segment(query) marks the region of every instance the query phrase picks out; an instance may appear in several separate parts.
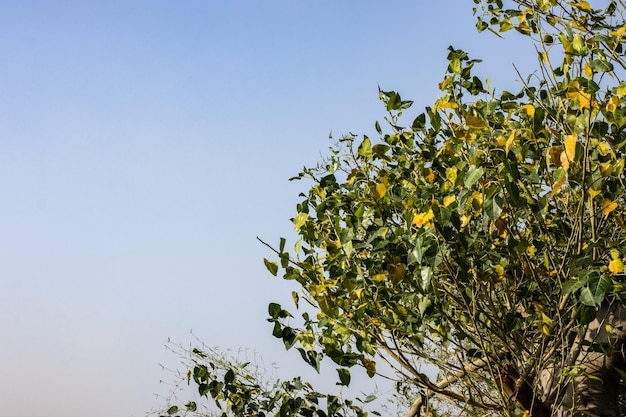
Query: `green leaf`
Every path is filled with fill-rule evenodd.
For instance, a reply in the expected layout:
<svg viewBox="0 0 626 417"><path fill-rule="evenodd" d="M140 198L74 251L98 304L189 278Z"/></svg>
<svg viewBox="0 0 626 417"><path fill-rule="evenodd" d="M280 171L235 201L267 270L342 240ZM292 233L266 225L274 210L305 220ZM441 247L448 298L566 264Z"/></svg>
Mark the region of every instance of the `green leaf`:
<svg viewBox="0 0 626 417"><path fill-rule="evenodd" d="M386 109L387 107L387 111L397 110L400 109L402 103L401 98L399 94L395 92L391 92L388 99Z"/></svg>
<svg viewBox="0 0 626 417"><path fill-rule="evenodd" d="M264 258L263 260L266 267L270 273L274 276L278 275L277 274L278 268L278 263L269 261L268 259Z"/></svg>
<svg viewBox="0 0 626 417"><path fill-rule="evenodd" d="M601 304L606 294L612 287L611 279L603 275L598 280L597 275L590 279L589 285L585 287L581 290L580 296L580 300L584 305L591 306L595 306Z"/></svg>
<svg viewBox="0 0 626 417"><path fill-rule="evenodd" d="M349 386L351 379L351 375L349 370L345 368L338 368L337 370L340 381L339 385L345 386Z"/></svg>
<svg viewBox="0 0 626 417"><path fill-rule="evenodd" d="M426 291L429 289L433 275L432 270L429 266L426 266L421 269L420 278L421 278L420 283L422 290Z"/></svg>
<svg viewBox="0 0 626 417"><path fill-rule="evenodd" d="M366 135L364 138L358 149L358 155L362 157L367 160L371 160L373 156L372 151L372 145L370 140Z"/></svg>
<svg viewBox="0 0 626 417"><path fill-rule="evenodd" d="M412 128L415 130L419 130L424 128L426 124L426 117L425 113L420 113L414 120L412 124Z"/></svg>
<svg viewBox="0 0 626 417"><path fill-rule="evenodd" d="M354 229L349 227L341 230L340 235L340 241L342 245L352 241L353 240L355 236Z"/></svg>
<svg viewBox="0 0 626 417"><path fill-rule="evenodd" d="M466 188L469 188L477 182L482 176L485 170L481 167L477 167L473 165L471 165L465 177L464 184Z"/></svg>
<svg viewBox="0 0 626 417"><path fill-rule="evenodd" d="M202 383L200 384L198 384L198 391L200 396L205 396L210 392L210 388L208 384Z"/></svg>
<svg viewBox="0 0 626 417"><path fill-rule="evenodd" d="M595 298L593 294L593 293L589 287L584 287L586 288L583 288L580 294L580 300L584 305L589 306L595 306Z"/></svg>
<svg viewBox="0 0 626 417"><path fill-rule="evenodd" d="M232 369L230 369L225 373L224 378L225 385L226 384L230 384L234 381L235 377L235 374Z"/></svg>
<svg viewBox="0 0 626 417"><path fill-rule="evenodd" d="M455 57L450 60L449 67L449 71L452 73L456 74L460 74L461 70L461 62L459 58Z"/></svg>
<svg viewBox="0 0 626 417"><path fill-rule="evenodd" d="M278 319L282 310L282 308L280 304L274 303L273 302L268 305L268 312L271 318L276 319Z"/></svg>
<svg viewBox="0 0 626 417"><path fill-rule="evenodd" d="M497 195L492 198L488 199L484 202L484 207L485 213L489 219L493 220L497 220L500 216L502 212L503 201L502 197Z"/></svg>
<svg viewBox="0 0 626 417"><path fill-rule="evenodd" d="M562 289L562 293L563 295L568 294L574 292L583 287L586 283L587 282L579 279L572 279L563 283Z"/></svg>
<svg viewBox="0 0 626 417"><path fill-rule="evenodd" d="M416 263L421 263L422 261L423 253L422 244L423 246L422 238L418 237L415 244L414 248L409 252L408 256L407 263L409 266Z"/></svg>
<svg viewBox="0 0 626 417"><path fill-rule="evenodd" d="M596 59L589 62L589 65L594 71L603 73L613 71L613 64L607 61L598 59Z"/></svg>
<svg viewBox="0 0 626 417"><path fill-rule="evenodd" d="M342 243L342 248L347 256L350 257L352 254L354 249L353 246L353 242L349 240L343 244Z"/></svg>

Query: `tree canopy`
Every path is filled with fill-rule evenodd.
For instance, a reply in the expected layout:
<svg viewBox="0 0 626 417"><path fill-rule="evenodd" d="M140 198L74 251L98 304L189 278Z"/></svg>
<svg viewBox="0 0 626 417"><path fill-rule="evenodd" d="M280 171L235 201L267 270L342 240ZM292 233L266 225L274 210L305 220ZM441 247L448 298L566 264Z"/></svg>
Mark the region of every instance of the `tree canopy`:
<svg viewBox="0 0 626 417"><path fill-rule="evenodd" d="M574 415L619 415L620 381L624 371L622 345L626 337L626 315L623 304L626 247L624 153L626 142L624 111L626 61L623 54L626 6L623 1L499 0L474 0L477 29L499 35L512 30L528 38L537 49L538 71L520 77L520 91L499 91L472 73L479 60L462 50L449 47L448 68L439 86L441 98L410 121L402 116L414 104L393 91L378 91L389 116L375 123L377 137L347 135L336 141L327 159L295 177L309 182L293 220L299 239L289 251L283 238L265 263L272 274L297 282L302 290L293 294L295 307L268 306L274 334L316 369L324 357L336 363L340 385L349 385L353 366L363 367L371 378L383 374L397 381L397 390L412 400L407 405L407 415L454 413L527 416ZM349 408L334 413L295 406L290 414L267 409L265 415L349 415ZM197 364L192 377L202 387L207 383ZM204 391L214 398L226 398L228 390Z"/></svg>

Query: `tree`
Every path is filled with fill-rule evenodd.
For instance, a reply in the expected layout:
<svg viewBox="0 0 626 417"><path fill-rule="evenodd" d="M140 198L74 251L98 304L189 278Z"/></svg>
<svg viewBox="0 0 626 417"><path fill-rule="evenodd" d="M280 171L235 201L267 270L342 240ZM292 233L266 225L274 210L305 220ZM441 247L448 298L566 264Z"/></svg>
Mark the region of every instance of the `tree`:
<svg viewBox="0 0 626 417"><path fill-rule="evenodd" d="M520 92L494 91L471 71L480 61L451 46L447 71L440 85L441 97L406 126L402 115L413 105L395 92L379 91L388 112L385 129L376 121L377 139L347 135L331 148L331 156L314 168L305 168L297 178L312 181L293 218L299 240L289 252L283 238L275 251L279 261L264 260L270 272L298 282L302 290L294 295L295 309L302 309L298 320L276 303L269 306L274 335L299 351L306 362L317 368L323 356L336 363L341 382L349 384L351 367L362 366L371 378L385 373L396 380L398 392L415 395L406 415L415 417L425 412L528 416L618 416L625 403L622 385L626 323L624 258L626 254L624 147L626 143L624 108L626 60L623 56L626 4L621 1L603 1L601 7L586 1L537 0L475 0L478 30L501 34L511 29L528 38L538 50L538 71L523 80Z"/></svg>

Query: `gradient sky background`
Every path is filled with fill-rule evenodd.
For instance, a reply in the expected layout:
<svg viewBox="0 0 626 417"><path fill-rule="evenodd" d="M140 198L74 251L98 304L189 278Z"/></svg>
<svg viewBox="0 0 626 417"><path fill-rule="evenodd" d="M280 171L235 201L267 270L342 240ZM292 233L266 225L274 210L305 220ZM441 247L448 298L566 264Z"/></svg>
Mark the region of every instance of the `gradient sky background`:
<svg viewBox="0 0 626 417"><path fill-rule="evenodd" d="M166 392L159 379L167 379L158 364L176 364L177 358L163 348L168 338L187 345L194 334L210 346L253 349L270 362L278 361L284 377L309 372L295 351L286 355L265 319L270 300L290 305L292 285L269 276L261 261L272 253L255 240L256 235L276 244L280 236L292 237L291 217L306 183L286 181L305 165L313 165L329 148L328 134L365 133L374 137L374 121L384 116L376 88L401 91L403 98L415 100L416 111L438 98L437 84L445 71L448 44L484 59L477 72L490 78L497 89L518 89L512 61L524 72L535 64L535 51L514 32L503 41L490 34L476 34L471 0L400 0L324 1L297 0L93 1L24 1L0 2L0 244L0 408L5 416L85 417L142 416L160 404L154 394Z"/></svg>

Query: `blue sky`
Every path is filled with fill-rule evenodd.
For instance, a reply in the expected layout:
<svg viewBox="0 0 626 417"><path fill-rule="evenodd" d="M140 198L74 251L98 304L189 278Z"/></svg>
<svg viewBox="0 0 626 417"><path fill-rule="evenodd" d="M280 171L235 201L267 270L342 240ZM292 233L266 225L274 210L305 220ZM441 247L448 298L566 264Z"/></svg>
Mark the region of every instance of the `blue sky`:
<svg viewBox="0 0 626 417"><path fill-rule="evenodd" d="M3 415L60 417L141 416L160 404L153 395L164 392L160 363L175 365L178 359L163 348L168 338L184 344L191 340L190 329L209 346L253 349L270 362L279 361L285 377L309 371L294 354L286 355L265 319L269 301L289 303L292 286L268 275L261 260L272 254L255 240L256 235L277 243L280 236L292 237L290 218L306 183L286 181L305 165L312 165L328 150L330 130L336 137L348 132L374 134L374 121L384 116L376 89L397 90L418 109L433 102L446 67L447 46L451 44L485 60L478 69L497 89L515 89L514 61L523 71L534 66L534 50L512 32L504 42L488 34L476 35L470 0L310 1L300 0L166 1L23 1L0 4L0 211L0 402Z"/></svg>

